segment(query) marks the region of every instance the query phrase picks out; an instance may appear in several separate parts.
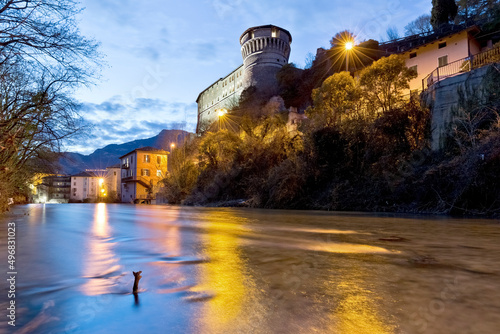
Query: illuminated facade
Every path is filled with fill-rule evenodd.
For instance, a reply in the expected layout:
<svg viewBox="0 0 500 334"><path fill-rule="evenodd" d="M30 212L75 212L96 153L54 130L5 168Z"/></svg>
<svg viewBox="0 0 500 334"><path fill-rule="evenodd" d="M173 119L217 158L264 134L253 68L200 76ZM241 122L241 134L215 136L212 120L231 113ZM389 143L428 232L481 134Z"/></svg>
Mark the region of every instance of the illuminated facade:
<svg viewBox="0 0 500 334"><path fill-rule="evenodd" d="M99 195L99 183L100 178L93 172L86 171L75 175L71 175L71 185L70 200L78 202L87 200L90 201L94 201L98 199Z"/></svg>
<svg viewBox="0 0 500 334"><path fill-rule="evenodd" d="M224 109L230 109L238 104L241 94L246 88L253 86L259 91L272 95L277 92L277 85L276 74L288 61L290 55L292 38L288 31L279 27L271 25L248 28L240 37L241 52L244 63L227 76L218 80L200 93L196 101L198 105L198 118L197 133L202 132L203 128L215 121L219 110Z"/></svg>
<svg viewBox="0 0 500 334"><path fill-rule="evenodd" d="M140 203L144 202L148 203L155 198L159 187L158 183L167 175L167 157L169 152L151 147L143 147L132 151L121 157L121 201L125 203Z"/></svg>
<svg viewBox="0 0 500 334"><path fill-rule="evenodd" d="M422 80L430 78L430 83L441 79L428 76L433 72L437 73L441 72L441 77L450 76L451 73L456 74L460 73L469 69L460 69L460 67L467 63L465 59L481 52L488 48L488 44L483 46L476 38L480 30L475 26L465 28L458 26L453 26L443 31L439 31L426 35L417 35L411 36L395 41L381 44L380 48L387 54L395 53L400 54L405 58L406 66L417 72L417 78L410 80L410 90L413 92L420 92L429 85ZM460 63L453 65L457 61Z"/></svg>

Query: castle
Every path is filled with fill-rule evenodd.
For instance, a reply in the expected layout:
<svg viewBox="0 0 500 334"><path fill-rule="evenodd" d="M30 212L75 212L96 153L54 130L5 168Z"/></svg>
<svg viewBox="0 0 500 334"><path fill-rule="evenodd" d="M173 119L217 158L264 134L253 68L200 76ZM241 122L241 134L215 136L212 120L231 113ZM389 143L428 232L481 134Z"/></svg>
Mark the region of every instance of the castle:
<svg viewBox="0 0 500 334"><path fill-rule="evenodd" d="M225 77L218 80L200 93L196 101L198 105L198 116L197 133L201 132L203 127L217 120L218 110L230 109L238 104L242 92L247 88L252 86L262 92L271 93L277 89L276 73L288 62L290 53L291 35L287 30L273 25L250 27L240 37L241 52L244 63Z"/></svg>

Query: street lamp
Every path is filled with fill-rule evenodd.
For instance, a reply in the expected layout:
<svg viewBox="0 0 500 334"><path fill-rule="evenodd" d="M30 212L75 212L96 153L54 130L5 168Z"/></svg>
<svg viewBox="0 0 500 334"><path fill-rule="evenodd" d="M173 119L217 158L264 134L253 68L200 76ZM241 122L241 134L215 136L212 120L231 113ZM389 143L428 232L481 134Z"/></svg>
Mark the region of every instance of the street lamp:
<svg viewBox="0 0 500 334"><path fill-rule="evenodd" d="M170 148L170 153L172 153L172 152L175 147L175 143L171 143L170 147L171 149Z"/></svg>
<svg viewBox="0 0 500 334"><path fill-rule="evenodd" d="M227 109L223 108L215 110L217 111L218 121L219 129L220 131L221 125L221 118L225 115L227 114Z"/></svg>
<svg viewBox="0 0 500 334"><path fill-rule="evenodd" d="M348 66L349 68L349 53L354 47L354 43L351 41L349 41L345 43L346 55L346 71L349 71Z"/></svg>

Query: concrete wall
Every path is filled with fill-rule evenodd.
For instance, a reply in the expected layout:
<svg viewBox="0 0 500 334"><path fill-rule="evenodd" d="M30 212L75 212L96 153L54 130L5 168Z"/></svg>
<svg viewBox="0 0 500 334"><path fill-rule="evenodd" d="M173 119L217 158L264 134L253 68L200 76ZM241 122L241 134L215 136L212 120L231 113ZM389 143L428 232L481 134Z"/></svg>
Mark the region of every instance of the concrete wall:
<svg viewBox="0 0 500 334"><path fill-rule="evenodd" d="M433 85L421 95L423 103L431 108L431 129L432 133L431 140L431 149L435 151L442 149L444 146L447 133L450 125L454 118L453 109L457 107L459 101L458 88L472 87L477 88L481 86L484 76L492 65L489 65L469 72L445 79Z"/></svg>

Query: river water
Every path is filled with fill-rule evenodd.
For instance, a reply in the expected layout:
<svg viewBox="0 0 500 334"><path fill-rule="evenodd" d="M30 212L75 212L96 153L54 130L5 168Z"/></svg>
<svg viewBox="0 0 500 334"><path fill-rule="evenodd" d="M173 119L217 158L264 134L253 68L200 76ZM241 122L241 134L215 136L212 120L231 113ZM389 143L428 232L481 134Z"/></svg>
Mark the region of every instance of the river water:
<svg viewBox="0 0 500 334"><path fill-rule="evenodd" d="M7 223L16 222L16 328L8 325L6 319L8 301L5 287L1 299L2 319L0 331L24 333L500 333L500 221L365 214L191 207L102 204L31 205L16 207L13 213L1 218L0 244L2 268L7 268ZM138 295L132 294L133 270L142 272Z"/></svg>

